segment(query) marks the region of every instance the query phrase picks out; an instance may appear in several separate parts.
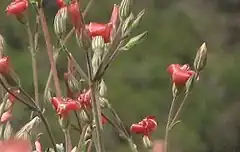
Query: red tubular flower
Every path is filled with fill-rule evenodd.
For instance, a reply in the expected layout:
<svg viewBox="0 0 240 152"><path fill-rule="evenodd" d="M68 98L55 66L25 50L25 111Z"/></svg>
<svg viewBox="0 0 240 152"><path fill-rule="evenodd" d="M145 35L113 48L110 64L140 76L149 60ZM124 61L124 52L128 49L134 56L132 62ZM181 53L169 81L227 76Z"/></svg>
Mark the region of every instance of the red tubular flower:
<svg viewBox="0 0 240 152"><path fill-rule="evenodd" d="M11 68L10 67L10 58L8 57L4 57L0 59L0 74L6 75L9 74Z"/></svg>
<svg viewBox="0 0 240 152"><path fill-rule="evenodd" d="M6 9L7 14L10 15L19 15L23 13L28 7L28 0L15 0L14 2L10 3Z"/></svg>
<svg viewBox="0 0 240 152"><path fill-rule="evenodd" d="M9 121L12 117L12 113L11 109L7 111L3 113L3 114L1 118L1 123L5 123Z"/></svg>
<svg viewBox="0 0 240 152"><path fill-rule="evenodd" d="M130 131L138 134L142 134L146 136L150 136L151 133L156 130L157 126L157 124L156 120L154 116L147 116L147 117L143 119L143 120L136 124L132 124L130 128Z"/></svg>
<svg viewBox="0 0 240 152"><path fill-rule="evenodd" d="M65 0L56 0L56 2L59 8L65 7L66 5L64 1Z"/></svg>
<svg viewBox="0 0 240 152"><path fill-rule="evenodd" d="M74 100L65 98L53 97L51 101L58 115L60 115L60 117L67 117L69 112L71 111L75 111L80 109L81 108L79 104L79 103Z"/></svg>
<svg viewBox="0 0 240 152"><path fill-rule="evenodd" d="M72 1L72 3L68 5L68 12L71 18L72 22L72 24L73 24L75 28L79 30L82 26L82 20L81 15L79 9L79 3L78 5L77 1Z"/></svg>
<svg viewBox="0 0 240 152"><path fill-rule="evenodd" d="M188 79L194 74L195 74L195 72L191 70L190 71L190 66L186 64L182 65L178 64L172 64L168 66L167 70L170 75L171 75L172 81L172 82L176 84L174 85L181 86L185 85Z"/></svg>
<svg viewBox="0 0 240 152"><path fill-rule="evenodd" d="M30 142L26 140L15 139L11 139L9 140L1 141L0 147L1 151L2 152L32 152L32 147Z"/></svg>
<svg viewBox="0 0 240 152"><path fill-rule="evenodd" d="M104 40L105 44L106 43L110 42L110 38L111 32L113 28L113 24L111 23L105 24L95 23L91 22L88 26L87 24L85 28L88 30L89 34L89 36L93 38L94 37L98 36L102 36Z"/></svg>
<svg viewBox="0 0 240 152"><path fill-rule="evenodd" d="M89 90L82 93L77 97L78 102L79 100L80 105L86 108L90 108L91 106L91 91L89 88Z"/></svg>

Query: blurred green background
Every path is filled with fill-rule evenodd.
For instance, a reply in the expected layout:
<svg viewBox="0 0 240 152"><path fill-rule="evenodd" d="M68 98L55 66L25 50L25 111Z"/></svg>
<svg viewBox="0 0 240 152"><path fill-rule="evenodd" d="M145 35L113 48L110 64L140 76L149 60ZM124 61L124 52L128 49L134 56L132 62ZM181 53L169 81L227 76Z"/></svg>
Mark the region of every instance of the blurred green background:
<svg viewBox="0 0 240 152"><path fill-rule="evenodd" d="M207 67L201 75L199 82L195 87L189 98L181 116L182 122L170 133L170 152L240 152L240 118L239 113L240 105L239 101L240 74L239 69L240 27L239 12L240 14L240 0L136 0L132 11L136 14L143 9L146 8L146 13L140 26L134 33L136 34L145 31L149 32L146 40L133 49L129 51L121 53L111 66L105 77L108 88L108 98L128 128L133 123L137 122L147 115L156 115L159 125L158 129L153 136L154 139L163 139L168 110L170 106L171 98L171 84L165 68L172 63L185 63L192 64L197 50L203 42L207 43L209 54ZM32 80L31 58L28 49L28 40L26 31L20 23L12 16L6 16L4 11L10 0L1 0L0 5L0 32L4 37L7 44L5 54L11 56L12 63L14 68L20 77L22 86L32 95L34 91ZM121 0L96 0L86 18L86 21L107 22L108 20L114 3L119 4ZM45 45L42 33L40 35L40 49L38 53L38 66L40 86L40 91L43 92L48 74L49 70L49 62L46 54ZM125 152L130 151L126 143L118 137L110 125L106 125L104 133L107 151L118 152ZM16 129L26 122L29 117L30 112L24 107L20 105L14 107L14 119L13 124ZM57 123L57 117L49 104L48 104L46 113L49 119L58 143L63 142L63 135ZM49 26L52 32L52 23L57 10L55 0L45 0L44 5ZM75 40L75 36L66 44L76 57L81 65L85 66L84 59L82 52L77 46ZM67 69L67 62L66 57L62 55L57 64L60 78L63 79L63 74ZM41 140L45 147L51 146L47 135L44 135ZM135 141L141 145L141 137L137 135L133 135ZM76 131L72 135L74 144L79 137ZM34 11L30 9L30 17L34 24ZM84 9L88 1L82 0L82 8ZM56 40L53 33L52 33L52 39L55 44Z"/></svg>

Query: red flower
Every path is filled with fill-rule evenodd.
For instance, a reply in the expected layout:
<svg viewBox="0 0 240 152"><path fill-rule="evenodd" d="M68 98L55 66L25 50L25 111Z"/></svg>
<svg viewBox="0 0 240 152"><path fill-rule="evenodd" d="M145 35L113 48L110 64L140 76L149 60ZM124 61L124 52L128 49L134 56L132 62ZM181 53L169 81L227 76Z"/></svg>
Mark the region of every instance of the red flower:
<svg viewBox="0 0 240 152"><path fill-rule="evenodd" d="M143 119L143 120L136 124L132 124L130 128L130 131L135 133L142 134L146 136L149 136L152 132L156 130L157 127L157 123L154 116L149 116Z"/></svg>
<svg viewBox="0 0 240 152"><path fill-rule="evenodd" d="M56 2L59 8L65 7L66 5L64 1L65 0L56 0Z"/></svg>
<svg viewBox="0 0 240 152"><path fill-rule="evenodd" d="M105 24L95 23L91 22L88 26L87 24L85 28L88 30L89 34L89 36L93 38L94 37L98 36L102 36L104 40L105 44L106 43L110 42L110 37L113 26L112 23Z"/></svg>
<svg viewBox="0 0 240 152"><path fill-rule="evenodd" d="M2 117L1 118L1 123L5 123L11 119L12 117L12 113L11 109L3 113Z"/></svg>
<svg viewBox="0 0 240 152"><path fill-rule="evenodd" d="M30 142L26 140L22 140L18 139L19 140L13 139L9 139L11 140L1 141L0 146L1 152L32 152L32 147Z"/></svg>
<svg viewBox="0 0 240 152"><path fill-rule="evenodd" d="M81 108L78 102L76 102L76 101L69 98L63 98L53 97L51 101L58 115L62 116L60 117L65 117L69 115L67 114L71 111L79 110Z"/></svg>
<svg viewBox="0 0 240 152"><path fill-rule="evenodd" d="M6 9L7 14L10 15L10 14L15 15L19 15L25 11L28 7L28 1L26 0L15 0L14 2L10 3Z"/></svg>
<svg viewBox="0 0 240 152"><path fill-rule="evenodd" d="M69 15L70 15L72 22L72 23L76 29L80 29L82 26L82 20L79 8L79 3L78 5L77 1L72 1L72 3L67 6Z"/></svg>
<svg viewBox="0 0 240 152"><path fill-rule="evenodd" d="M194 74L195 74L195 72L191 70L190 71L190 66L186 64L182 65L178 64L172 64L168 66L167 70L168 72L171 76L173 83L175 83L175 85L180 86L185 85L188 79Z"/></svg>
<svg viewBox="0 0 240 152"><path fill-rule="evenodd" d="M10 58L8 57L4 57L0 59L0 73L4 75L7 75L10 71L11 67L10 69Z"/></svg>
<svg viewBox="0 0 240 152"><path fill-rule="evenodd" d="M89 90L82 93L77 97L78 102L79 100L80 105L86 108L90 108L91 106L91 91L89 88Z"/></svg>

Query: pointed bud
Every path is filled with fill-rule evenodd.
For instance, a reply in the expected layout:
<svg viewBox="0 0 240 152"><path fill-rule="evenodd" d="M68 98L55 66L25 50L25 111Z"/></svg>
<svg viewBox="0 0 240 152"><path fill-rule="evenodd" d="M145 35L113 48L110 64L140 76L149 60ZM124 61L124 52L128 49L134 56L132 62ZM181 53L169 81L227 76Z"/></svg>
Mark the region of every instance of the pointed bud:
<svg viewBox="0 0 240 152"><path fill-rule="evenodd" d="M65 33L66 31L66 26L68 14L67 9L67 7L62 7L64 8L59 9L54 19L54 30L55 34L61 38Z"/></svg>
<svg viewBox="0 0 240 152"><path fill-rule="evenodd" d="M122 27L122 35L125 36L129 35L131 31L130 29L132 22L134 18L134 15L131 13L126 19L123 24Z"/></svg>
<svg viewBox="0 0 240 152"><path fill-rule="evenodd" d="M109 101L105 98L101 97L97 98L99 99L101 109L102 108L109 108L110 106Z"/></svg>
<svg viewBox="0 0 240 152"><path fill-rule="evenodd" d="M193 88L196 78L195 74L193 74L188 80L188 82L187 80L185 87L186 85L186 93L189 93Z"/></svg>
<svg viewBox="0 0 240 152"><path fill-rule="evenodd" d="M102 79L99 85L99 94L101 97L105 97L107 94L107 87L103 79Z"/></svg>
<svg viewBox="0 0 240 152"><path fill-rule="evenodd" d="M125 20L130 14L131 6L132 4L132 0L122 0L122 1L119 8L120 10L120 14L121 20Z"/></svg>
<svg viewBox="0 0 240 152"><path fill-rule="evenodd" d="M207 49L205 41L199 49L196 55L194 62L194 67L197 72L198 72L202 71L205 66L206 66L207 60Z"/></svg>
<svg viewBox="0 0 240 152"><path fill-rule="evenodd" d="M0 33L0 58L2 58L4 54L5 42L5 41L2 35Z"/></svg>
<svg viewBox="0 0 240 152"><path fill-rule="evenodd" d="M94 52L97 51L103 51L105 45L104 44L104 40L102 36L97 36L93 38L92 43L92 48Z"/></svg>
<svg viewBox="0 0 240 152"><path fill-rule="evenodd" d="M122 50L128 50L135 46L136 45L142 42L145 38L147 34L147 30L146 32L144 32L130 39L124 47L120 48Z"/></svg>
<svg viewBox="0 0 240 152"><path fill-rule="evenodd" d="M48 103L49 103L54 95L52 93L50 88L47 88L44 93L44 101Z"/></svg>
<svg viewBox="0 0 240 152"><path fill-rule="evenodd" d="M143 9L137 16L135 20L133 22L131 26L131 29L133 29L139 26L140 21L141 21L143 16L145 12L145 9Z"/></svg>
<svg viewBox="0 0 240 152"><path fill-rule="evenodd" d="M79 113L79 117L81 121L87 124L88 124L92 121L91 120L87 114L85 110L81 110Z"/></svg>
<svg viewBox="0 0 240 152"><path fill-rule="evenodd" d="M143 144L147 149L151 149L153 145L152 141L150 140L148 136L143 136Z"/></svg>

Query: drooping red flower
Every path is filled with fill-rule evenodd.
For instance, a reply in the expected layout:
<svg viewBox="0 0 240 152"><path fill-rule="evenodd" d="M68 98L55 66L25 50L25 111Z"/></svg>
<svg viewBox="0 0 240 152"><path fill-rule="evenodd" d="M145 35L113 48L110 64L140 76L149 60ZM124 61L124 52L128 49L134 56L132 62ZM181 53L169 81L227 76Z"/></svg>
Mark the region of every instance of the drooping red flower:
<svg viewBox="0 0 240 152"><path fill-rule="evenodd" d="M111 32L113 27L112 23L104 24L97 23L91 22L90 24L85 26L85 27L88 31L90 37L102 36L104 40L105 43L109 43L110 41Z"/></svg>
<svg viewBox="0 0 240 152"><path fill-rule="evenodd" d="M195 72L191 70L190 71L190 66L187 64L182 65L178 64L172 64L168 66L167 70L170 75L171 75L172 81L172 82L176 84L174 85L181 86L185 85L188 79L194 74L195 74Z"/></svg>
<svg viewBox="0 0 240 152"><path fill-rule="evenodd" d="M51 101L51 102L55 109L58 115L60 115L60 117L67 117L70 111L75 111L80 109L81 108L79 104L79 103L72 99L68 98L57 97L53 97Z"/></svg>
<svg viewBox="0 0 240 152"><path fill-rule="evenodd" d="M23 13L28 7L28 0L15 0L15 1L11 3L7 6L6 11L8 15L19 15Z"/></svg>
<svg viewBox="0 0 240 152"><path fill-rule="evenodd" d="M65 0L56 0L56 2L59 8L65 7L66 5L64 1Z"/></svg>
<svg viewBox="0 0 240 152"><path fill-rule="evenodd" d="M32 147L30 142L26 140L16 139L8 139L10 140L1 141L0 146L1 152L32 152Z"/></svg>
<svg viewBox="0 0 240 152"><path fill-rule="evenodd" d="M72 1L72 3L71 3L67 6L69 15L70 15L72 23L75 28L79 30L79 28L80 30L82 26L82 22L81 13L79 9L79 3L78 5L77 1Z"/></svg>
<svg viewBox="0 0 240 152"><path fill-rule="evenodd" d="M9 121L12 117L12 110L11 109L3 113L2 117L1 118L1 123L5 123Z"/></svg>
<svg viewBox="0 0 240 152"><path fill-rule="evenodd" d="M85 91L78 96L77 99L81 106L85 107L86 108L90 108L91 106L91 90L90 89L87 91Z"/></svg>
<svg viewBox="0 0 240 152"><path fill-rule="evenodd" d="M157 124L156 120L154 116L148 116L141 121L135 124L132 124L130 128L130 131L134 133L146 135L144 136L150 136L151 133L156 130L157 126Z"/></svg>
<svg viewBox="0 0 240 152"><path fill-rule="evenodd" d="M0 59L0 74L5 75L9 74L11 68L10 67L10 58L7 56Z"/></svg>

